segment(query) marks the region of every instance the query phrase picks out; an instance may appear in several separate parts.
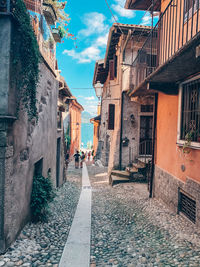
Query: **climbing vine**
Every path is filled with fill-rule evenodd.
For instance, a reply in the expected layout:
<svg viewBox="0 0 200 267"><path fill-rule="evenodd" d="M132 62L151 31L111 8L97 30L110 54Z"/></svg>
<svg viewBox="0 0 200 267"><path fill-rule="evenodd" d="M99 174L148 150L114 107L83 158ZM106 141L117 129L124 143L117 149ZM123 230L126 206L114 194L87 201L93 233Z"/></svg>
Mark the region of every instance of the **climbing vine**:
<svg viewBox="0 0 200 267"><path fill-rule="evenodd" d="M13 46L15 50L17 45L17 53L13 53L13 67L17 70L13 73L16 86L18 99L18 103L17 114L20 108L25 109L27 112L29 120L33 118L38 118L36 92L37 94L37 86L39 78L39 68L40 54L38 45L31 23L30 18L23 0L12 0L12 10L13 16L16 22L17 37L19 42L19 46L14 40Z"/></svg>
<svg viewBox="0 0 200 267"><path fill-rule="evenodd" d="M55 192L52 184L50 176L46 178L41 175L33 177L33 184L31 198L31 205L30 203L31 209L31 217L33 222L37 222L41 221L43 222L47 221L47 219L49 212L49 203L52 202L55 196Z"/></svg>

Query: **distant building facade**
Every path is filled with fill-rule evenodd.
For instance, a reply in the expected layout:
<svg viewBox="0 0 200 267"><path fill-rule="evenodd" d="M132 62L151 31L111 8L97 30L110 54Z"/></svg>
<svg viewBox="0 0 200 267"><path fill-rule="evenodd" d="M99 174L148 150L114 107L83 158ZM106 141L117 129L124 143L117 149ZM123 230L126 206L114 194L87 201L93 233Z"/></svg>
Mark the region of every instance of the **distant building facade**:
<svg viewBox="0 0 200 267"><path fill-rule="evenodd" d="M70 156L71 156L78 150L79 152L81 145L81 112L84 110L81 104L79 103L78 102L75 97L72 98L74 98L71 102L69 107L70 111L70 127L71 137L70 152Z"/></svg>

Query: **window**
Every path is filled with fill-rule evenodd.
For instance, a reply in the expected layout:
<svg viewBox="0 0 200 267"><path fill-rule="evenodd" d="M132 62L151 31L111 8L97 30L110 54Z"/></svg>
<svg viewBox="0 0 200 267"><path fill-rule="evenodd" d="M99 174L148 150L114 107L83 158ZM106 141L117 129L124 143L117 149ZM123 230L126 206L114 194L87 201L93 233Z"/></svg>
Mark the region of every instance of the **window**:
<svg viewBox="0 0 200 267"><path fill-rule="evenodd" d="M185 9L184 7L184 19L186 20L192 16L192 11L194 12L198 9L199 9L200 0L185 0L184 5Z"/></svg>
<svg viewBox="0 0 200 267"><path fill-rule="evenodd" d="M60 129L62 128L62 113L59 109L57 112L57 128Z"/></svg>
<svg viewBox="0 0 200 267"><path fill-rule="evenodd" d="M113 104L109 104L109 111L108 115L109 113L108 118L108 129L110 130L114 130L115 115L115 105Z"/></svg>
<svg viewBox="0 0 200 267"><path fill-rule="evenodd" d="M114 60L110 60L109 63L109 70L110 76L110 80L114 80Z"/></svg>
<svg viewBox="0 0 200 267"><path fill-rule="evenodd" d="M41 176L43 171L43 158L42 158L34 164L34 176Z"/></svg>
<svg viewBox="0 0 200 267"><path fill-rule="evenodd" d="M141 105L141 112L153 112L153 105Z"/></svg>
<svg viewBox="0 0 200 267"><path fill-rule="evenodd" d="M196 200L192 198L192 197L188 195L183 191L179 189L179 193L178 200L179 198L178 208L178 212L182 212L186 217L194 223L196 222Z"/></svg>
<svg viewBox="0 0 200 267"><path fill-rule="evenodd" d="M117 75L117 68L118 58L115 54L114 59L114 76L116 79Z"/></svg>
<svg viewBox="0 0 200 267"><path fill-rule="evenodd" d="M196 142L200 142L200 79L194 81L192 81L183 85L182 88L182 92L181 113L181 127L180 136L182 140L187 140L185 139L190 138L191 141Z"/></svg>

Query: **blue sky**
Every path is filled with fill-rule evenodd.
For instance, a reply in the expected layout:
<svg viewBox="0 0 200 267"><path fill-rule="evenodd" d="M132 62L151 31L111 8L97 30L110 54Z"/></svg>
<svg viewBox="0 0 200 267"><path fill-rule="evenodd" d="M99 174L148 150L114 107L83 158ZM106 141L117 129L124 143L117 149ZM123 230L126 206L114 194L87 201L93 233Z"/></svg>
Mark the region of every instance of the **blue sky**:
<svg viewBox="0 0 200 267"><path fill-rule="evenodd" d="M86 1L80 0L68 0L66 7L66 12L70 15L71 20L68 26L70 33L74 34L77 39L76 44L71 39L65 39L63 43L57 45L57 56L59 69L62 71L60 75L64 76L67 83L73 94L83 106L85 111L91 112L93 116L96 112L97 106L97 99L95 95L94 89L72 89L75 88L92 88L92 83L94 71L95 61L99 59L104 58L105 54L108 32L114 21L110 12L106 4L105 0L90 0ZM149 25L150 21L150 17L147 13L143 19L144 12L140 11L133 11L124 9L125 0L107 0L117 20L117 22L131 24L137 24L139 23L145 25Z"/></svg>

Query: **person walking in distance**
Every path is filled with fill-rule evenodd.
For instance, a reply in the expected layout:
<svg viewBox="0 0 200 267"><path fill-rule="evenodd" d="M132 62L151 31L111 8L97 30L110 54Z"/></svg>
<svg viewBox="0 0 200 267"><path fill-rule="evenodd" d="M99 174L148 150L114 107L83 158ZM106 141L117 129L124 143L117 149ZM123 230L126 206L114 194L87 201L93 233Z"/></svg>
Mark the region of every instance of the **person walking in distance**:
<svg viewBox="0 0 200 267"><path fill-rule="evenodd" d="M85 155L83 151L82 151L81 155L81 159L80 168L84 167L83 166L83 163L85 159Z"/></svg>
<svg viewBox="0 0 200 267"><path fill-rule="evenodd" d="M78 169L79 167L79 161L80 155L78 149L74 155L75 161L75 168Z"/></svg>

